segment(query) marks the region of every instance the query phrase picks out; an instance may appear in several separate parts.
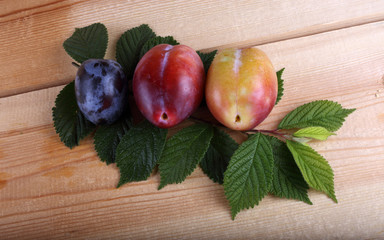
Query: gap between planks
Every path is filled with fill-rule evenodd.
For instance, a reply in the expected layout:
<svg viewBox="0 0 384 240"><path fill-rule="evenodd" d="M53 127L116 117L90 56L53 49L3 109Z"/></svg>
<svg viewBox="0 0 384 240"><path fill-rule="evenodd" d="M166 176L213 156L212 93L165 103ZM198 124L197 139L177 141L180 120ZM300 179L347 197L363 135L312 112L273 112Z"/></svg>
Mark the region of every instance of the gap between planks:
<svg viewBox="0 0 384 240"><path fill-rule="evenodd" d="M298 38L303 38L311 36L345 29L350 28L382 22L384 25L384 16L380 15L375 15L375 16L364 18L364 21L351 21L354 23L349 23L349 21L344 21L337 24L316 25L313 29L308 28L308 30L303 32L299 30L286 33L273 37L264 39L256 39L224 45L219 46L211 48L202 49L197 51L205 52L209 52L215 50L219 50L227 48L236 47L238 48L255 47L262 45L270 44L279 42L292 40ZM14 94L0 94L0 98L10 97L49 88L61 86L66 86L60 83L58 84L48 84L29 90L22 91Z"/></svg>
<svg viewBox="0 0 384 240"><path fill-rule="evenodd" d="M290 40L297 38L301 38L333 31L338 31L343 29L355 27L373 23L384 22L384 13L378 13L356 18L321 24L316 24L280 34L274 34L255 39L251 39L243 41L228 44L220 45L213 47L201 49L202 52L213 51L211 50L233 47L238 47L240 48L256 46ZM44 89L63 85L63 81L58 82L48 82L27 88L5 90L4 92L0 93L0 97L8 97ZM44 8L53 6L57 9L63 7L68 7L60 2L54 2L52 3L44 4L38 7L38 9L42 8L45 12ZM15 11L17 15L21 11L23 12L24 10ZM42 13L40 12L33 12L32 15ZM9 16L12 12L4 15ZM66 78L64 82L69 80Z"/></svg>
<svg viewBox="0 0 384 240"><path fill-rule="evenodd" d="M298 38L303 38L315 35L324 33L337 31L345 29L350 28L382 22L384 23L384 14L376 14L374 15L368 16L358 19L346 20L335 23L314 25L306 28L285 33L270 37L255 39L229 44L219 46L212 48L201 49L200 52L208 52L212 51L216 49L221 49L234 47L243 48L251 47L268 44L291 40Z"/></svg>

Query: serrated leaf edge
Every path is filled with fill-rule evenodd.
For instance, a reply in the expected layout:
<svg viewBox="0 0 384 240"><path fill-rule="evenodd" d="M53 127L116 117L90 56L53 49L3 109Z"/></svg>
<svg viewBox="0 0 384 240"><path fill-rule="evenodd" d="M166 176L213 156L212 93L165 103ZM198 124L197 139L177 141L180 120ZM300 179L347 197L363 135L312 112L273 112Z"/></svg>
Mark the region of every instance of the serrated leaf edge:
<svg viewBox="0 0 384 240"><path fill-rule="evenodd" d="M308 191L309 187L302 176L300 170L297 166L295 161L291 153L283 141L273 136L267 136L267 139L270 141L272 148L274 159L273 178L270 193L277 197L281 198L299 200L297 201L302 201L310 205L314 204L310 200L308 195ZM291 179L292 180L292 175L289 177L285 174L284 174L286 169L283 168L281 164L278 164L278 160L276 159L275 148L273 141L277 141L277 142L285 147L287 152L292 156L292 162L297 168L297 170L305 186L300 186L297 181L297 177L294 177L295 181L291 181L290 184L294 187L305 190L305 194L300 197L300 192L298 196L287 188L285 189L290 193L285 194L281 183L289 178ZM276 192L274 186L274 182L278 185L280 192ZM277 182L274 181L277 177L280 180ZM280 159L280 161L286 161L286 159ZM278 175L281 173L283 175ZM274 174L278 174L277 176Z"/></svg>
<svg viewBox="0 0 384 240"><path fill-rule="evenodd" d="M328 137L336 134L327 130L326 128L322 127L315 126L313 127L308 127L300 129L293 133L293 137L302 138L309 138L319 140L323 140L321 141L327 140ZM305 132L309 130L313 130L314 131L316 130L321 131L325 131L321 134L318 133L320 132ZM317 135L323 136L325 137L320 137Z"/></svg>
<svg viewBox="0 0 384 240"><path fill-rule="evenodd" d="M299 143L292 141L288 140L286 141L288 149L291 151L297 165L302 173L303 176L305 180L308 184L309 186L319 191L321 191L325 193L336 203L338 202L335 194L334 185L334 175L333 170L325 158L318 153L312 148L308 145ZM305 166L301 164L301 163L298 159L299 155L293 145L298 144L297 146L305 146L310 153L315 155L323 160L323 164L325 164L325 167L328 167L330 171L331 179L330 179L326 176L328 183L331 183L330 189L321 189L316 186L313 185L311 181L314 179L308 179L308 174L304 174L304 172L308 172L308 170L304 169ZM328 171L323 169L322 169L318 166L315 168L323 170L321 171ZM319 184L315 179L316 184L321 186L323 183ZM315 162L318 160L314 160Z"/></svg>
<svg viewBox="0 0 384 240"><path fill-rule="evenodd" d="M212 129L212 133L207 145L200 158L192 169L190 173L186 175L184 179L180 180L176 180L176 182L173 182L165 183L162 181L163 179L161 176L161 171L159 167L160 175L160 183L158 189L159 191L167 185L176 183L177 184L183 182L196 168L199 164L202 159L206 153L208 149L211 139L212 141L213 133L213 127ZM206 129L202 131L194 138L193 142L206 131ZM160 156L160 158L158 162L160 164L162 163L160 162L162 158ZM174 137L175 137L177 133L173 136ZM164 145L163 152L165 147ZM203 124L201 125L205 125L207 124ZM168 142L170 140L169 138ZM196 125L195 123L194 125ZM187 126L186 128L188 128Z"/></svg>
<svg viewBox="0 0 384 240"><path fill-rule="evenodd" d="M282 75L285 69L286 68L284 68L280 69L276 74L277 76L278 86L278 91L275 104L276 106L282 98L284 94L284 80L282 79Z"/></svg>
<svg viewBox="0 0 384 240"><path fill-rule="evenodd" d="M246 142L252 140L257 137L257 147L260 143L260 137L264 137L265 139L264 143L266 143L269 147L270 152L271 156L271 159L269 159L270 163L269 179L265 179L266 183L265 189L262 194L261 192L260 194L260 189L258 189L258 199L252 199L256 201L253 203L249 204L249 206L242 206L234 208L231 204L231 200L227 193L228 183L228 179L227 181L225 180L229 178L228 173L232 159L231 160L228 166L227 170L224 174L224 182L223 187L224 185L225 194L227 199L230 203L231 209L231 216L232 220L234 220L236 216L241 210L246 209L252 208L256 205L258 205L261 200L268 194L273 178L273 156L272 147L268 139L266 139L265 135L260 133L255 133L257 134L250 135L252 136L245 141ZM263 169L264 177L267 178L268 176L265 171L265 167L261 162L261 166ZM241 150L242 144L238 148L233 155L234 156ZM244 188L243 187L242 192L242 193L237 195L243 196ZM249 174L252 169L248 169L247 171L248 176ZM252 160L250 167L255 164L253 160ZM253 154L254 156L257 152L255 149ZM265 158L268 158L267 154L265 154ZM240 167L236 168L240 170ZM260 147L264 147L266 146L262 146ZM248 179L249 177L245 178Z"/></svg>
<svg viewBox="0 0 384 240"><path fill-rule="evenodd" d="M205 154L205 155L202 160L205 158L208 151L210 147L211 147L217 150L212 144L213 138L214 140L215 134L216 132L220 132L220 134L223 134L231 143L232 144L236 145L236 150L239 146L239 144L227 133L216 127L214 127L214 134L212 138L208 148ZM212 177L210 173L206 171L208 169L204 169L201 165L201 160L200 162L200 167L204 173L206 175L214 182L219 184L223 184L224 178L224 176L222 182L218 181L217 180L216 178ZM224 173L222 174L224 175Z"/></svg>
<svg viewBox="0 0 384 240"><path fill-rule="evenodd" d="M308 123L303 124L306 126L299 126L298 123L292 123L288 125L284 122L289 121L289 117L292 118L295 116L300 115L300 112L305 110L304 106L314 105L318 103L329 104L334 104L339 107L346 112L341 115L346 115L340 119L341 124L340 127L336 128L331 127L327 126L321 126L332 132L334 132L341 128L347 117L357 109L351 109L343 108L340 103L334 101L326 100L316 100L299 106L286 115L279 124L278 129L286 129L299 128L315 126L319 126L318 124L308 125ZM299 111L295 115L290 115L294 111ZM301 111L296 110L300 108L303 108L299 110ZM315 110L319 112L319 109ZM313 121L313 119L310 120Z"/></svg>
<svg viewBox="0 0 384 240"><path fill-rule="evenodd" d="M158 128L155 130L162 131L167 131L165 132L164 133L164 139L160 139L163 140L162 143L162 144L158 150L158 151L155 163L153 165L151 172L150 172L141 179L139 180L126 181L122 181L121 174L122 176L121 169L120 171L120 178L116 188L118 188L127 183L141 181L145 181L150 175L153 170L156 166L157 163L160 159L165 146L167 133L169 131L166 129L162 129ZM138 130L143 129L141 128L145 127L145 124L152 124L148 122L142 122L141 125L135 126L138 128L133 130ZM155 139L156 142L156 136L154 135L154 131L151 131L152 139ZM122 147L119 147L120 143L119 144L116 149L116 156L120 155L119 154L117 151ZM118 160L116 157L116 166L120 169ZM127 137L128 132L121 138Z"/></svg>
<svg viewBox="0 0 384 240"><path fill-rule="evenodd" d="M76 122L74 126L76 129L70 128L73 130L66 130L58 127L56 123L59 118L59 116L57 116L57 105L62 97L64 93L64 90L70 89L70 85L73 85L73 92L74 90L74 81L73 81L64 86L64 87L59 93L56 97L54 107L52 107L52 115L53 123L55 130L55 131L59 136L60 140L64 143L64 145L71 149L74 147L79 145L80 140L81 140L88 136L95 128L95 127L92 123L88 121L78 108L76 104L77 109L74 115L76 115ZM67 139L66 140L67 134L72 131L76 131L76 135L73 143ZM82 133L78 130L84 128L84 125L86 131ZM77 126L80 125L80 128ZM72 94L75 95L75 93Z"/></svg>
<svg viewBox="0 0 384 240"><path fill-rule="evenodd" d="M108 31L105 25L99 22L80 28L75 28L75 30L73 34L63 42L63 47L66 53L75 61L79 63L81 63L84 61L80 61L79 62L80 58L87 59L89 59L89 56L85 56L77 54L75 55L77 56L72 56L70 49L68 49L68 45L67 47L68 42L72 41L72 38L77 32L81 38L84 38L83 34L80 32L82 29L91 27L94 28L98 26L102 27L105 31L106 33L106 35L101 37L105 37L106 45L103 52L103 56L100 57L103 58L104 58L108 45L109 39L108 35ZM88 47L87 45L87 52L91 52L93 50ZM90 31L92 30L87 30Z"/></svg>

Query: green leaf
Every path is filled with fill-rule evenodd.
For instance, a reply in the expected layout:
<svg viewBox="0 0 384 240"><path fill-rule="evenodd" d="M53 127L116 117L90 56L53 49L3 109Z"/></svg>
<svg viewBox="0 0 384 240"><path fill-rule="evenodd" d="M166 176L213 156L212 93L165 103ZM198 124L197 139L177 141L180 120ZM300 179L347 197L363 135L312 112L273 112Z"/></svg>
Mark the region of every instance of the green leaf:
<svg viewBox="0 0 384 240"><path fill-rule="evenodd" d="M332 199L337 203L337 201L334 190L334 184L333 180L334 176L332 169L328 163L322 156L309 146L299 143L293 141L287 140L287 146L291 152L294 158L296 163L300 170L305 180L309 185L311 187L317 190L322 191L328 195Z"/></svg>
<svg viewBox="0 0 384 240"><path fill-rule="evenodd" d="M294 159L291 153L287 147L285 143L276 138L271 136L267 136L267 137L271 144L273 151L274 160L273 175L273 179L271 189L271 193L278 197L290 199L296 199L312 205L312 203L309 198L307 192L309 188L296 164Z"/></svg>
<svg viewBox="0 0 384 240"><path fill-rule="evenodd" d="M106 27L100 23L97 23L81 28L76 28L72 36L65 41L64 40L63 46L66 52L77 62L81 63L89 59L100 59L104 58L106 52L108 41L108 35Z"/></svg>
<svg viewBox="0 0 384 240"><path fill-rule="evenodd" d="M117 147L116 152L116 162L120 172L120 178L117 188L128 182L147 180L161 155L166 141L167 130L159 128L146 121L145 121L131 128L123 137Z"/></svg>
<svg viewBox="0 0 384 240"><path fill-rule="evenodd" d="M224 173L226 170L231 157L235 151L238 147L238 144L226 133L218 128L214 128L214 133L211 142L207 151L204 157L200 163L200 166L205 174L211 179L215 182L218 182L219 184L223 184Z"/></svg>
<svg viewBox="0 0 384 240"><path fill-rule="evenodd" d="M203 63L206 74L207 73L210 66L217 52L217 50L215 50L207 53L203 53L199 51L197 51L197 52L201 59Z"/></svg>
<svg viewBox="0 0 384 240"><path fill-rule="evenodd" d="M304 138L292 137L291 141L292 140L296 142L298 142L305 145L312 140L309 138Z"/></svg>
<svg viewBox="0 0 384 240"><path fill-rule="evenodd" d="M276 100L275 104L276 106L281 99L284 93L283 94L284 90L284 80L282 79L282 75L285 69L286 68L283 68L277 72L278 87L277 99Z"/></svg>
<svg viewBox="0 0 384 240"><path fill-rule="evenodd" d="M338 130L342 125L348 115L355 111L355 109L344 109L339 103L331 101L325 100L320 100L305 104L297 108L285 116L277 128L281 129L302 128L315 126L319 127L323 127L332 132Z"/></svg>
<svg viewBox="0 0 384 240"><path fill-rule="evenodd" d="M95 125L86 119L79 109L77 103L75 93L74 85L74 81L65 86L58 95L55 101L55 105L52 109L53 120L55 129L59 135L61 140L67 147L72 148L75 146L79 145L79 141L85 137L95 129Z"/></svg>
<svg viewBox="0 0 384 240"><path fill-rule="evenodd" d="M330 132L325 128L321 127L306 127L308 128L304 128L297 131L293 134L294 137L305 138L310 138L320 140L326 140L329 136L334 135L335 135L334 133Z"/></svg>
<svg viewBox="0 0 384 240"><path fill-rule="evenodd" d="M267 195L272 183L273 175L273 154L271 145L266 136L260 133L256 133L243 142L235 152L230 161L227 169L224 175L224 186L225 194L231 207L232 220L240 210L258 205L259 201L266 195Z"/></svg>
<svg viewBox="0 0 384 240"><path fill-rule="evenodd" d="M187 176L190 175L204 156L208 148L213 135L213 127L207 124L195 124L181 130L171 137L167 142L159 163L159 169L161 178L159 188L160 189L169 184L183 182Z"/></svg>
<svg viewBox="0 0 384 240"><path fill-rule="evenodd" d="M155 37L156 35L148 25L144 24L137 27L133 28L125 32L120 38L117 43L116 48L116 60L121 64L128 79L131 79L133 76L135 68L138 62L139 62L141 49L148 40Z"/></svg>
<svg viewBox="0 0 384 240"><path fill-rule="evenodd" d="M115 162L116 150L119 143L122 138L128 131L131 125L128 114L124 114L122 118L115 123L111 125L103 125L99 127L96 131L94 138L94 146L97 153L100 158L100 160L107 163L107 165Z"/></svg>
<svg viewBox="0 0 384 240"><path fill-rule="evenodd" d="M160 37L162 36L156 36L156 37L149 39L143 46L140 53L140 59L144 56L146 52L147 52L152 48L157 45L162 44L179 45L179 41L178 43L172 36Z"/></svg>

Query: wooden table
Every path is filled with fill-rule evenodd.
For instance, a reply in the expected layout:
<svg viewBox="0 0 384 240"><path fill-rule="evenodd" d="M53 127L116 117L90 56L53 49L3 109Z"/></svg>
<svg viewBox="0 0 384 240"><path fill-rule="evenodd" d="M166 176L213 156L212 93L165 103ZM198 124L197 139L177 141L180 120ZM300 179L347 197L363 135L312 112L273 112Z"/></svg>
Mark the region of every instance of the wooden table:
<svg viewBox="0 0 384 240"><path fill-rule="evenodd" d="M0 4L0 233L0 239L384 239L384 0L372 0L238 1L73 1L41 0L37 1L3 0ZM268 54L277 70L285 66L285 96L259 128L274 129L285 114L302 104L313 100L326 99L337 101L347 108L357 108L356 112L350 115L342 128L326 142L314 142L310 145L326 157L335 172L335 188L339 203L335 204L323 194L312 190L308 193L314 205L268 196L256 208L240 212L235 221L231 221L229 208L222 186L213 183L198 169L183 183L168 186L158 192L159 174L153 174L147 181L127 184L116 190L119 174L115 165L107 166L98 159L93 148L92 138L83 139L80 146L70 150L61 143L53 127L51 113L55 98L63 86L74 79L75 71L62 47L62 42L73 33L75 27L83 27L95 22L102 22L108 27L110 39L106 58L113 58L117 39L126 30L144 23L149 24L159 36L172 35L180 42L198 50L208 50L234 47L257 46Z"/></svg>

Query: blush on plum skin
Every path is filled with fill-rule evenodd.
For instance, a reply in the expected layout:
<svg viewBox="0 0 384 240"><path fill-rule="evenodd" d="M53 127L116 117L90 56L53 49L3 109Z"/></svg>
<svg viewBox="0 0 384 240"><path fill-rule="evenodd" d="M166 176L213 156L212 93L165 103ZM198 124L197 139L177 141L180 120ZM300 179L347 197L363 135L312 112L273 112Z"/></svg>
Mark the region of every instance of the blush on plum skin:
<svg viewBox="0 0 384 240"><path fill-rule="evenodd" d="M139 62L135 70L133 81L133 90L135 102L143 115L147 119L153 124L161 128L169 128L179 123L189 117L197 108L201 102L203 97L205 80L205 75L203 63L197 53L190 47L183 45L178 45L174 46L166 44L161 44L154 47L145 54Z"/></svg>
<svg viewBox="0 0 384 240"><path fill-rule="evenodd" d="M205 92L206 96L207 106L214 117L221 123L229 128L236 130L248 130L252 129L262 122L268 115L274 106L277 95L277 77L271 62L265 53L256 48L249 48L245 49L226 49L219 52L215 57L208 72Z"/></svg>
<svg viewBox="0 0 384 240"><path fill-rule="evenodd" d="M127 94L128 84L124 73L120 64L112 60L94 59L90 59L83 62L79 69L78 69L75 81L75 90L77 102L80 110L88 120L97 125L107 123L105 124L110 124L116 121L120 117L124 110L127 103Z"/></svg>

